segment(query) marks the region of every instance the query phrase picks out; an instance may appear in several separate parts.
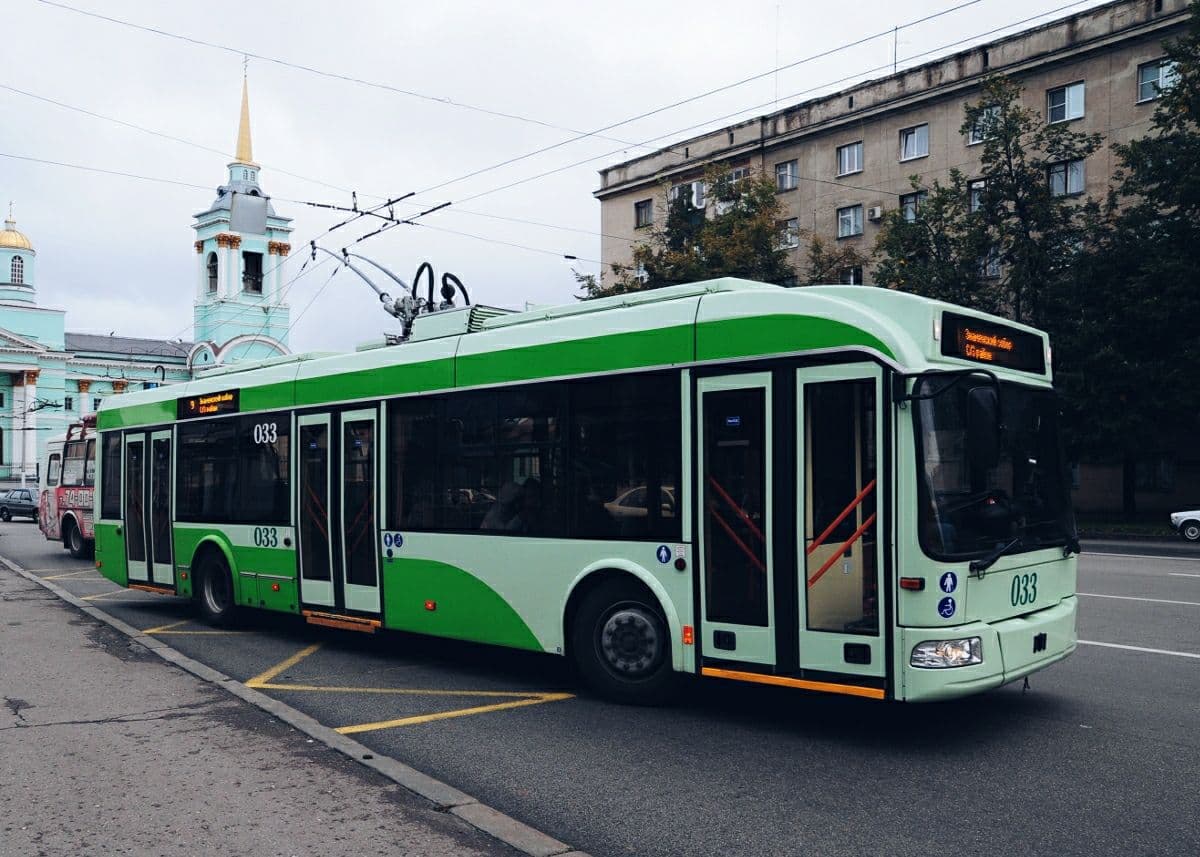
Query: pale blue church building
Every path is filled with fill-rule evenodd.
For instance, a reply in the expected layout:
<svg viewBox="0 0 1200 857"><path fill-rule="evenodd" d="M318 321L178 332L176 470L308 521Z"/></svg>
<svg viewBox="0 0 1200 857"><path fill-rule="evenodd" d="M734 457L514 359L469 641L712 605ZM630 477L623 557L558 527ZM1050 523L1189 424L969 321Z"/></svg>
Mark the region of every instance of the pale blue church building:
<svg viewBox="0 0 1200 857"><path fill-rule="evenodd" d="M18 230L11 211L0 234L0 482L35 479L47 439L65 431L68 424L95 410L107 396L189 379L212 367L245 360L256 360L287 355L290 309L285 300L282 264L289 254L290 218L279 216L259 182L260 166L253 160L247 83L244 79L236 149L225 183L216 189L216 199L195 217L194 337L192 342L69 332L65 310L37 305L37 254L33 240Z"/></svg>

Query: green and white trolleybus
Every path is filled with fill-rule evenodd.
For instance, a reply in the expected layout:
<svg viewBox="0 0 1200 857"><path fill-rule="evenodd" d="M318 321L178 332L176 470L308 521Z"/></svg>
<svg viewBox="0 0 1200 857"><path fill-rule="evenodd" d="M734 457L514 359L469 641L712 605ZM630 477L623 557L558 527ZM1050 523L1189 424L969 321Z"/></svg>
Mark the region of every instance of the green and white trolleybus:
<svg viewBox="0 0 1200 857"><path fill-rule="evenodd" d="M991 689L1063 659L1076 648L1076 537L1063 465L1047 338L1036 329L883 288L825 286L789 289L732 279L718 280L514 314L477 305L418 315L400 342L341 355L303 355L206 374L196 381L112 397L100 411L95 555L102 574L119 584L192 598L209 621L223 624L242 606L300 614L313 623L358 630L394 629L568 655L594 690L623 701L659 700L679 672L894 700L939 700Z"/></svg>

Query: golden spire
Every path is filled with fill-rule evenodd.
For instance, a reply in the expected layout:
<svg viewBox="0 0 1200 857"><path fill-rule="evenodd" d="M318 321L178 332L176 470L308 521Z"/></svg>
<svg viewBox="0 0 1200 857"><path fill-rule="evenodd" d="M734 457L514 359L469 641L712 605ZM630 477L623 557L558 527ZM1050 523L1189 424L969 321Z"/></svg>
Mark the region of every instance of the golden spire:
<svg viewBox="0 0 1200 857"><path fill-rule="evenodd" d="M240 118L235 158L236 162L250 165L254 164L252 152L248 95L248 83L244 75Z"/></svg>

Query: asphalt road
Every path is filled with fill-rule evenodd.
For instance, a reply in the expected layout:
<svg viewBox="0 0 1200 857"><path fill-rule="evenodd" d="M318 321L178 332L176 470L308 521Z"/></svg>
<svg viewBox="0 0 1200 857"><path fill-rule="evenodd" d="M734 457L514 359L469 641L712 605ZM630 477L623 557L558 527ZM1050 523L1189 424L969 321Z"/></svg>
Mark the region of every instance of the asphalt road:
<svg viewBox="0 0 1200 857"><path fill-rule="evenodd" d="M380 753L389 754L593 855L932 855L936 854L1197 855L1200 846L1200 556L1154 557L1155 545L1121 546L1132 554L1085 553L1080 562L1080 649L1069 660L1032 677L1030 691L1013 685L972 699L936 705L908 706L712 681L690 683L677 705L664 708L624 708L581 696L562 659L390 633L370 636L310 628L288 617L249 615L234 633L215 632L196 622L186 601L116 588L40 536L30 523L0 524L0 554L55 582L190 655L342 729Z"/></svg>

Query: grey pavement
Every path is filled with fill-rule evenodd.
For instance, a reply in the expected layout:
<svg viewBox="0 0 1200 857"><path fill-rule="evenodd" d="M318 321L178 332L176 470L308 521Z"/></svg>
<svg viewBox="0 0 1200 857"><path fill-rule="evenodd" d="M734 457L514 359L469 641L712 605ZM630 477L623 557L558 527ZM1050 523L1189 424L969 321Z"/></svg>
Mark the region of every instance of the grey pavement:
<svg viewBox="0 0 1200 857"><path fill-rule="evenodd" d="M517 853L456 818L255 708L159 659L136 642L64 603L43 588L0 565L0 841L0 856L109 854L160 855L234 854L273 855L511 855Z"/></svg>

